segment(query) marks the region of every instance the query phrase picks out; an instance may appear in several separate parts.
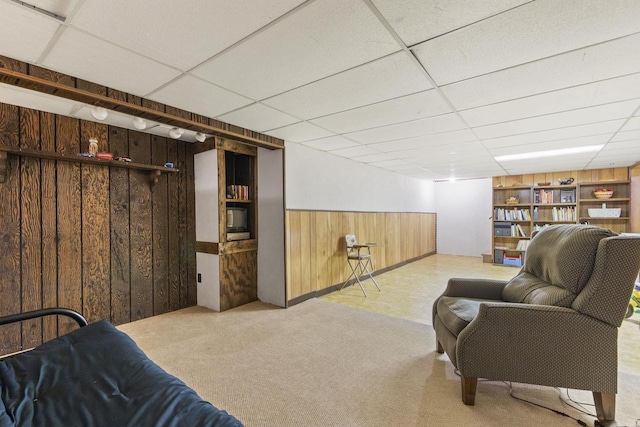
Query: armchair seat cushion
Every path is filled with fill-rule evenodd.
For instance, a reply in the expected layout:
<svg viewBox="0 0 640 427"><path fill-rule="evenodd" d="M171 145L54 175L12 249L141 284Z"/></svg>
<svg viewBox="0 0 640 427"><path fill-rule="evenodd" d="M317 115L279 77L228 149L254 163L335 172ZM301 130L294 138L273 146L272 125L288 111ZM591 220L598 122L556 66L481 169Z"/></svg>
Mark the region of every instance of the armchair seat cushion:
<svg viewBox="0 0 640 427"><path fill-rule="evenodd" d="M458 297L453 297L443 296L438 300L437 307L437 312L440 319L443 324L456 338L462 330L476 317L479 311L480 304L484 302L498 302L498 301L482 299Z"/></svg>
<svg viewBox="0 0 640 427"><path fill-rule="evenodd" d="M512 279L505 287L503 291L503 300L506 302L549 305L566 307L570 307L576 295L562 287L553 285L525 271L523 271Z"/></svg>

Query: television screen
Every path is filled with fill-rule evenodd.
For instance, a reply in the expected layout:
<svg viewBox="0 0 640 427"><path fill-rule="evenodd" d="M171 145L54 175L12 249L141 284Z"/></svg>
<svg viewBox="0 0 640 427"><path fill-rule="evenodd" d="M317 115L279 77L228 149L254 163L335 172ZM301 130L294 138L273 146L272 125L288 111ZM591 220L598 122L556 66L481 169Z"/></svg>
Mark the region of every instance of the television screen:
<svg viewBox="0 0 640 427"><path fill-rule="evenodd" d="M244 208L231 207L227 207L227 232L241 232L248 231L247 226L247 210Z"/></svg>

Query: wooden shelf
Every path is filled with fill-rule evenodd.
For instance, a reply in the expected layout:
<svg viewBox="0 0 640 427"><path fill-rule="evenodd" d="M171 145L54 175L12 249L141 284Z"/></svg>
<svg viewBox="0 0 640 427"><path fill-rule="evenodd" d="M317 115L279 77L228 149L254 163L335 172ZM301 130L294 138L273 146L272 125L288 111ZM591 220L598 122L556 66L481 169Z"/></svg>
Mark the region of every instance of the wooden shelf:
<svg viewBox="0 0 640 427"><path fill-rule="evenodd" d="M630 219L629 217L582 217L581 216L580 221L613 221L622 220L626 221Z"/></svg>
<svg viewBox="0 0 640 427"><path fill-rule="evenodd" d="M536 207L563 207L568 207L577 206L577 203L572 202L570 203L534 203L533 206Z"/></svg>
<svg viewBox="0 0 640 427"><path fill-rule="evenodd" d="M522 185L518 186L510 186L496 187L492 188L495 190L512 190L525 189L529 189L532 187L529 185Z"/></svg>
<svg viewBox="0 0 640 427"><path fill-rule="evenodd" d="M141 170L150 172L150 183L155 183L160 173L178 173L179 169L165 167L147 164L114 160L105 160L92 157L86 157L77 155L22 148L0 146L0 153L7 153L19 156L38 158L51 160L90 164L112 167L116 167ZM0 171L6 171L6 154L0 157ZM4 182L5 178L5 174L0 172L0 183Z"/></svg>
<svg viewBox="0 0 640 427"><path fill-rule="evenodd" d="M593 186L606 187L611 185L620 184L629 184L632 182L629 180L619 180L615 181L608 181L590 182L580 183L579 185L584 187L585 186Z"/></svg>
<svg viewBox="0 0 640 427"><path fill-rule="evenodd" d="M581 204L582 203L595 203L599 204L611 202L629 202L631 198L619 198L599 199L594 198L592 199L580 199Z"/></svg>
<svg viewBox="0 0 640 427"><path fill-rule="evenodd" d="M225 202L230 203L246 203L248 204L253 203L253 200L247 199L232 199L229 198L225 199Z"/></svg>

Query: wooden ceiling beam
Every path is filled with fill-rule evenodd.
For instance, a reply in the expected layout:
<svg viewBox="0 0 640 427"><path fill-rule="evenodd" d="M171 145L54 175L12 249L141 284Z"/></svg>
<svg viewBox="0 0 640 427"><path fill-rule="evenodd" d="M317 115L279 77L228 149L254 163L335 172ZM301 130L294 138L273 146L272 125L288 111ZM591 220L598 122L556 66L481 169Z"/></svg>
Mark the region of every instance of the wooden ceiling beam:
<svg viewBox="0 0 640 427"><path fill-rule="evenodd" d="M172 126L231 139L255 146L271 149L283 149L285 144L265 141L249 136L226 130L213 126L134 104L90 92L51 81L32 76L5 68L0 68L0 82L10 85L98 107L102 107L106 109Z"/></svg>

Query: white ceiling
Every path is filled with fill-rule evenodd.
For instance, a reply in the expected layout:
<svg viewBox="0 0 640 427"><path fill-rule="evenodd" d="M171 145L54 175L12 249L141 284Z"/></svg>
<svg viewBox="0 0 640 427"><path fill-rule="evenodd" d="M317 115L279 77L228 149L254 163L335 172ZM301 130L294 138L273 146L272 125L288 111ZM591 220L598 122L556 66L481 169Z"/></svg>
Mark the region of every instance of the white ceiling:
<svg viewBox="0 0 640 427"><path fill-rule="evenodd" d="M29 5L13 0L0 0L0 55L4 55L270 135L412 177L431 180L476 178L509 174L629 166L640 160L640 1L636 0L332 0L189 0L28 0ZM567 156L497 162L495 156L602 144L600 151Z"/></svg>

